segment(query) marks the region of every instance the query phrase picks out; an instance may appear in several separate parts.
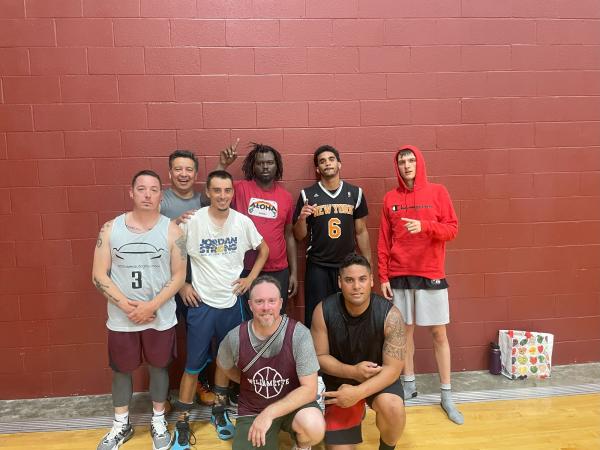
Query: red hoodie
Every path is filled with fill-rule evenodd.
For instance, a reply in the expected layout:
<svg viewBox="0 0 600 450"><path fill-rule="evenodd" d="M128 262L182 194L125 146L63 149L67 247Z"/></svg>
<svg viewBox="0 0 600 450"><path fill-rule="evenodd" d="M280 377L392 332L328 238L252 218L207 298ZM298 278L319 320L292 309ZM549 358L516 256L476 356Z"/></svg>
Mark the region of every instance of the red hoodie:
<svg viewBox="0 0 600 450"><path fill-rule="evenodd" d="M390 278L401 276L419 276L431 279L440 279L445 278L444 264L445 260L445 243L455 237L458 231L458 221L448 191L443 185L428 182L424 158L420 150L413 146L404 146L394 155L394 165L399 184L398 188L390 191L384 196L378 243L378 260L379 278L381 282L388 282ZM416 158L416 173L413 188L409 189L400 175L397 161L399 152L405 149L411 150ZM416 234L408 233L401 218L413 218L421 221L421 232Z"/></svg>

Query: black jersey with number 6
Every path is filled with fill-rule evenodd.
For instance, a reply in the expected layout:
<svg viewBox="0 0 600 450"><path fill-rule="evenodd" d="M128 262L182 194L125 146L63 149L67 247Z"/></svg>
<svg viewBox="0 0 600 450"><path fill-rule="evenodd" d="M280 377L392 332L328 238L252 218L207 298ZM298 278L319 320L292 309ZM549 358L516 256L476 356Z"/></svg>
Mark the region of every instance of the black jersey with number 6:
<svg viewBox="0 0 600 450"><path fill-rule="evenodd" d="M320 182L301 190L294 215L294 222L296 222L305 203L316 206L315 213L307 218L307 231L308 235L307 258L309 262L328 267L338 267L346 256L355 250L355 220L368 216L368 209L366 199L361 188L341 180L338 189L332 192L324 188Z"/></svg>

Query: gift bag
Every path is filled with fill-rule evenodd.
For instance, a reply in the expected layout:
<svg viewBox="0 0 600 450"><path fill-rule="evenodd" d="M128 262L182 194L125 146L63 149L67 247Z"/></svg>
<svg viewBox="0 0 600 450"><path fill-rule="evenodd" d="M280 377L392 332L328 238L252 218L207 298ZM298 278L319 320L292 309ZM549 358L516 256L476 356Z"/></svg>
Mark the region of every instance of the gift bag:
<svg viewBox="0 0 600 450"><path fill-rule="evenodd" d="M532 332L513 330L499 330L499 339L498 341L501 353L501 358L502 374L511 379L524 379L528 377L545 378L550 377L553 343L554 336L548 333Z"/></svg>

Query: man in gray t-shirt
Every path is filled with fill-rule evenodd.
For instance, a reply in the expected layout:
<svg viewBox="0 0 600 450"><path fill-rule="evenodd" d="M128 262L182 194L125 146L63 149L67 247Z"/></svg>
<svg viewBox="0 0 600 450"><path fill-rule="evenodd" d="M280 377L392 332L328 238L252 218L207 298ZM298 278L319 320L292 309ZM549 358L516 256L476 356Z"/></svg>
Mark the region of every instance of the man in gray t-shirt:
<svg viewBox="0 0 600 450"><path fill-rule="evenodd" d="M232 450L247 450L257 447L273 450L279 449L279 430L290 432L296 441L295 448L309 448L322 440L325 430L325 420L316 402L317 390L317 373L319 366L310 332L304 325L280 314L282 304L281 289L277 280L269 275L264 275L257 278L250 287L249 306L253 313L253 319L243 323L229 332L219 346L217 364L231 380L240 383L238 414Z"/></svg>
<svg viewBox="0 0 600 450"><path fill-rule="evenodd" d="M310 331L302 323L296 322L292 338L292 349L294 358L296 362L296 368L298 376L306 376L318 371L319 367L314 348ZM228 333L220 345L218 355L218 362L221 367L229 369L237 365L239 360L239 326ZM269 346L262 356L268 358L275 356L279 353L283 345L285 333L281 332ZM252 325L248 327L251 345L258 353L269 340L269 338L262 339L255 334ZM252 324L252 320L248 322Z"/></svg>
<svg viewBox="0 0 600 450"><path fill-rule="evenodd" d="M197 210L209 204L208 199L200 192L194 190L194 184L196 180L198 171L198 159L193 152L186 150L176 150L169 155L169 178L171 182L171 188L164 190L162 199L160 203L160 213L179 224L182 218L192 211ZM210 389L206 371L199 373L199 382L197 391L199 402L208 405L214 404L214 394ZM177 317L185 326L188 308L198 306L183 299L178 292L175 297ZM191 270L188 263L186 274L186 281L191 282ZM185 354L182 348L179 353Z"/></svg>
<svg viewBox="0 0 600 450"><path fill-rule="evenodd" d="M182 214L192 210L196 210L209 205L208 199L199 192L194 190L194 185L198 172L198 160L195 154L190 151L184 150L175 150L169 157L169 178L172 184L171 188L165 190L163 194L163 198L160 205L160 212L171 219L175 219L178 225L180 223Z"/></svg>

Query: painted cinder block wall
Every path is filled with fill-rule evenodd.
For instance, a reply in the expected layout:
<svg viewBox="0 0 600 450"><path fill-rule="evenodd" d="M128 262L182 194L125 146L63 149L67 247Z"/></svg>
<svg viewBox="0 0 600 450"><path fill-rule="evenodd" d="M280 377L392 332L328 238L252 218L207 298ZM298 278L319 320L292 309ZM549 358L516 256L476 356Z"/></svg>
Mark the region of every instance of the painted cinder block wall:
<svg viewBox="0 0 600 450"><path fill-rule="evenodd" d="M0 399L104 393L110 390L104 321L105 302L91 285L90 267L95 238L101 224L129 207L127 186L134 171L151 167L166 177L166 155L175 148L194 149L201 157L200 179L215 165L217 151L236 139L272 144L284 154L286 187L294 194L315 179L310 154L318 144L331 143L342 151L343 177L364 186L370 205L369 228L375 249L382 196L393 186L392 154L399 145L410 142L424 149L431 178L447 185L460 220L460 234L448 247L448 277L451 287L451 335L453 370L485 369L488 345L500 328L511 327L556 333L554 364L600 361L600 0L449 0L441 1L377 0L171 0L0 0ZM429 336L420 330L417 335L416 365L419 372L435 371ZM291 314L301 318L303 309L300 295ZM136 373L136 389L144 388L145 376Z"/></svg>

